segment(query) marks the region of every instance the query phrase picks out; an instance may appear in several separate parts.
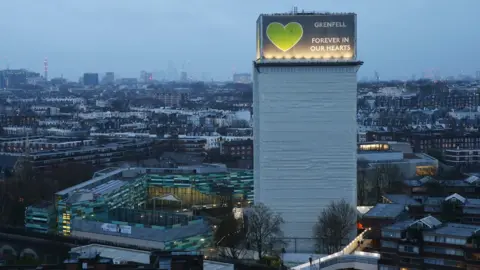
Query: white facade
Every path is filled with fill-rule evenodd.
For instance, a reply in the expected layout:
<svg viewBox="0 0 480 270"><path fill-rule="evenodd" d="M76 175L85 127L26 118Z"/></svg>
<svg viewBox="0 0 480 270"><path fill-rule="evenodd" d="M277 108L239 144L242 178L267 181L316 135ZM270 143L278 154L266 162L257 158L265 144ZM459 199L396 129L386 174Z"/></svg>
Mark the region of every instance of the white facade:
<svg viewBox="0 0 480 270"><path fill-rule="evenodd" d="M254 140L255 202L265 204L283 216L285 223L283 230L286 238L297 238L295 248L297 252L313 252L313 228L322 210L332 201L344 199L356 207L356 151L357 147L356 114L357 76L358 65L330 66L323 64L304 66L294 66L283 63L276 66L263 66L259 63L254 69ZM293 249L291 240L288 249Z"/></svg>

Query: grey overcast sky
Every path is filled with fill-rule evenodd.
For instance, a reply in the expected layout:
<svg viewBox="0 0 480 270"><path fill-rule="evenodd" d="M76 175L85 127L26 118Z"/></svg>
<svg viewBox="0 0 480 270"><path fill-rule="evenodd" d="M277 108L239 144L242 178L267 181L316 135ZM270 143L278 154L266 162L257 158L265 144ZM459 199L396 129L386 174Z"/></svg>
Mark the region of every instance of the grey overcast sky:
<svg viewBox="0 0 480 270"><path fill-rule="evenodd" d="M373 77L374 71L378 71L382 79L408 79L413 74L431 73L434 69L440 75L474 74L480 67L480 15L480 0L288 0L53 0L0 0L0 70L9 62L10 68L26 68L41 73L43 69L43 58L48 57L50 78L61 74L70 79L77 79L84 72L99 72L114 71L118 76L139 77L140 70L157 71L165 70L170 60L180 72L185 65L185 70L195 78L201 78L202 73L219 80L230 79L233 72L250 72L255 53L255 23L259 13L283 12L290 11L295 4L299 10L341 12L356 12L358 16L358 58L365 62L358 77Z"/></svg>

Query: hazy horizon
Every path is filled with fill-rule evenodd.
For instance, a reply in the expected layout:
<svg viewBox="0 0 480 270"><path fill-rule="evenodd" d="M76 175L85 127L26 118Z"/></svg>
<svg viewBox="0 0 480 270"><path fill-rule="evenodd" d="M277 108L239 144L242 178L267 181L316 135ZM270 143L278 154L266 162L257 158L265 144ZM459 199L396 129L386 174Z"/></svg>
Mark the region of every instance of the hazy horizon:
<svg viewBox="0 0 480 270"><path fill-rule="evenodd" d="M86 0L73 2L17 0L0 2L0 29L2 36L0 43L0 69L4 69L8 64L10 68L23 68L42 73L44 57L48 57L50 78L62 76L75 81L85 72L115 72L116 77L139 77L141 70L160 73L172 62L178 72L185 70L195 79L212 78L216 80L230 80L233 73L251 72L251 65L255 55L255 23L259 13L288 12L295 5L301 10L357 13L358 59L365 62L359 73L359 78L367 77L372 78L377 70L381 79L410 79L414 73L419 78L423 74L445 76L463 74L473 75L480 70L480 56L477 52L477 43L480 39L480 32L473 29L480 21L476 13L480 6L480 1L463 0L461 5L445 0L417 0L395 1L367 0L281 1L265 0L259 1L247 0L240 2L209 0L208 3L185 0L167 2L155 0L132 1L126 0Z"/></svg>

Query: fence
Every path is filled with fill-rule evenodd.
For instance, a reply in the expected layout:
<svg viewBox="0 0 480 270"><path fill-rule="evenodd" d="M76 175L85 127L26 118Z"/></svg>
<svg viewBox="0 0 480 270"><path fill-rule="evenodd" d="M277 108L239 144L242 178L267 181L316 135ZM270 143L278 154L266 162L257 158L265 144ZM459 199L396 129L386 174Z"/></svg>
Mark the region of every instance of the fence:
<svg viewBox="0 0 480 270"><path fill-rule="evenodd" d="M328 254L327 244L322 243L325 241L318 240L314 238L282 238L282 240L285 245L285 249L286 253L312 253L312 251L322 254ZM342 246L346 246L349 242L346 238L341 244Z"/></svg>

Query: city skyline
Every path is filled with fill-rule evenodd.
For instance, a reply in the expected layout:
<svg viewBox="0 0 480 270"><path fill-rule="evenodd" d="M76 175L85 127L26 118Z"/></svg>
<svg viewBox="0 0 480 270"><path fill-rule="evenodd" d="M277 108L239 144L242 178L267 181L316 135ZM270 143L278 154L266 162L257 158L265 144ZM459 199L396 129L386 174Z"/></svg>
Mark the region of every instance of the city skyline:
<svg viewBox="0 0 480 270"><path fill-rule="evenodd" d="M358 58L366 63L359 73L359 78L367 77L372 78L377 70L381 79L410 79L414 74L418 79L424 75L455 76L459 73L475 75L478 69L476 65L479 56L475 54L475 40L480 40L480 33L463 31L457 26L474 24L480 20L474 13L479 3L466 0L464 5L449 5L449 1L403 1L399 3L386 3L374 0L357 2L346 0L342 1L322 1L321 5L313 1L292 2L287 0L281 4L271 1L257 2L245 1L240 4L217 1L207 7L198 3L187 1L172 3L162 3L148 0L139 5L134 5L127 1L104 1L100 2L64 3L55 2L37 3L28 1L0 4L0 28L4 37L0 45L0 68L23 68L43 73L43 58L48 57L50 78L63 76L71 80L77 80L84 72L103 72L113 71L120 77L138 77L140 71L164 72L171 61L179 72L186 71L194 78L202 80L206 72L210 73L209 77L215 80L229 80L234 72L251 72L251 62L255 56L255 29L254 22L259 13L287 12L296 4L300 10L310 10L340 12L356 12L358 16ZM446 52L455 48L455 57L450 57ZM453 24L444 23L446 16L457 23ZM453 37L445 37L444 32L456 33ZM33 20L17 20L26 16ZM427 44L418 47L411 44Z"/></svg>

